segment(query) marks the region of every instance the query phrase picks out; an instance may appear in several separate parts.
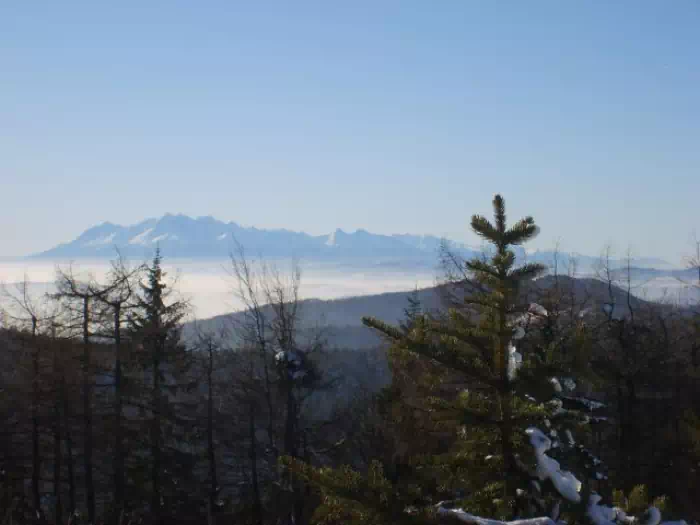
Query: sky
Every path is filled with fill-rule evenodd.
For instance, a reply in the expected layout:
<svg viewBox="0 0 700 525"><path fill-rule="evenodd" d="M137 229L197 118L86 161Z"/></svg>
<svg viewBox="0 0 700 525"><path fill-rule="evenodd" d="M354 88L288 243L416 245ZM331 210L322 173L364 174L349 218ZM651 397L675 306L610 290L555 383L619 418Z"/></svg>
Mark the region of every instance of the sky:
<svg viewBox="0 0 700 525"><path fill-rule="evenodd" d="M362 228L378 233L430 233L473 243L468 221L472 213L488 214L493 193L503 193L512 219L532 214L543 231L532 247L547 249L559 241L564 249L594 255L607 243L640 256L661 256L674 263L690 250L691 235L700 225L700 4L695 0L540 1L410 0L255 2L215 1L27 2L11 0L0 5L0 256L23 255L70 240L103 220L127 225L168 212L211 216L261 228L285 228L318 234Z"/></svg>

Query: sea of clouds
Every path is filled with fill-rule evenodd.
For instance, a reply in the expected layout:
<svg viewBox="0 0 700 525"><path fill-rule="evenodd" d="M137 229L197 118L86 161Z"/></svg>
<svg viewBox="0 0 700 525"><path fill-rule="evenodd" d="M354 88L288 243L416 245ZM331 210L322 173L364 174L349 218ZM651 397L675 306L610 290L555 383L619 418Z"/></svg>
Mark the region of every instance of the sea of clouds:
<svg viewBox="0 0 700 525"><path fill-rule="evenodd" d="M381 266L303 262L299 263L301 275L300 297L326 299L409 290L433 286L439 282L441 275L439 269L419 268L412 269L395 266ZM178 296L189 301L192 307L190 317L202 319L241 309L242 305L236 294L236 282L232 275L231 263L227 260L165 260L164 265L167 276ZM82 261L72 263L38 260L17 260L12 261L0 261L0 297L17 292L17 284L25 280L31 283L29 288L35 297L55 291L53 284L58 268L71 269L78 278L90 277L104 283L111 264L106 260ZM660 277L650 281L632 283L632 293L646 299L685 303L698 301L698 290L690 290L677 280L669 277ZM290 276L293 266L289 260L273 261L267 263L276 268L282 276ZM133 266L139 262L129 262Z"/></svg>
<svg viewBox="0 0 700 525"><path fill-rule="evenodd" d="M411 271L397 269L356 267L348 265L340 266L330 264L300 262L301 276L300 294L302 298L315 298L326 299L409 290L433 286L437 281L438 273L424 269ZM231 263L227 260L194 261L190 260L164 261L164 269L167 274L166 279L172 285L178 296L189 301L192 307L192 317L202 319L240 309L242 305L236 294L236 281L233 277ZM17 284L27 280L32 295L36 297L56 291L53 283L58 268L65 270L71 269L76 277L93 279L104 282L110 269L109 261L80 261L71 263L33 260L0 261L0 295L17 294ZM289 261L269 261L283 278L292 274L293 264Z"/></svg>

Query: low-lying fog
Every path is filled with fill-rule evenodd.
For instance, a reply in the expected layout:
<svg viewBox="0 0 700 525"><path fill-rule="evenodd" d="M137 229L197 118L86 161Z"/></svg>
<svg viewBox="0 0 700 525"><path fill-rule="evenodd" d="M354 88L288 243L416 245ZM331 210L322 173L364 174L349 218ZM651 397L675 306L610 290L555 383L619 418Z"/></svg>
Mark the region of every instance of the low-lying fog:
<svg viewBox="0 0 700 525"><path fill-rule="evenodd" d="M386 292L410 290L417 286L421 288L432 286L436 283L437 271L421 270L409 272L396 269L350 267L319 263L301 263L301 281L300 294L302 298L318 298L327 299L351 296L377 294ZM166 260L163 265L167 274L166 280L176 280L174 287L180 295L189 300L193 308L193 316L202 319L240 309L242 305L235 295L235 281L231 274L231 262L226 260L196 261L179 260L170 262ZM9 293L16 291L16 283L21 282L26 278L31 284L32 293L38 295L55 290L52 283L56 274L57 263L48 261L17 261L13 262L0 262L0 282ZM80 261L72 264L74 275L81 277L90 275L99 281L104 280L110 268L109 261ZM292 267L291 261L272 261L282 276L290 276ZM57 264L62 269L70 268L68 264Z"/></svg>
<svg viewBox="0 0 700 525"><path fill-rule="evenodd" d="M436 285L440 276L439 269L420 268L413 270L404 268L380 266L368 267L311 262L301 262L302 277L300 290L302 298L318 298L325 299L410 290L417 286L421 288ZM176 279L175 288L180 295L189 300L193 308L192 316L202 319L239 309L241 305L234 292L235 282L231 275L231 266L228 260L211 260L203 261L181 260L169 261L165 260L164 267L170 279ZM31 292L36 295L54 291L52 283L56 273L57 263L49 261L23 260L19 261L0 261L0 280L6 292L13 292L17 283L27 279L31 284ZM633 293L644 298L686 303L698 299L697 291L691 293L676 279L669 277L660 277L650 281L633 283ZM72 266L76 276L91 275L98 280L103 280L110 268L108 260L75 262ZM283 275L289 275L292 266L290 261L271 261ZM58 264L62 268L67 269L69 264Z"/></svg>

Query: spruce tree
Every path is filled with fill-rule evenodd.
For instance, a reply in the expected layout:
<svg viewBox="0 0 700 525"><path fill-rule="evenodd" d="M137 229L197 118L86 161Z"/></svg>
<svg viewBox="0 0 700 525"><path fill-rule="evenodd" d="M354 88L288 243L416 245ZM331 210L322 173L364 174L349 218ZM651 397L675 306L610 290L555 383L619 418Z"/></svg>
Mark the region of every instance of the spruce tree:
<svg viewBox="0 0 700 525"><path fill-rule="evenodd" d="M512 344L518 320L538 317L523 298L522 285L542 273L545 268L538 264L517 265L512 246L520 245L533 238L538 231L533 219L527 216L509 228L506 223L505 202L498 194L493 201L495 220L493 224L479 214L472 217L472 230L495 248L491 257L474 258L466 263L471 289L460 308L452 308L444 318L417 318L408 332L373 318L363 318L364 324L377 330L408 351L442 367L449 374L449 384L444 378L442 394L426 401L426 408L444 437L447 449L422 461L421 474L438 480L431 494L425 494L420 482L407 490L417 492L411 497L398 497L389 487L378 464L372 470L363 491L375 494L374 510L363 516L385 517L379 523L411 520L416 513L430 520L431 508L428 504L456 492L464 494L471 507L505 518L513 516L515 511L516 481L519 475L515 461L517 449L523 444L521 428L542 410L517 392L513 381L518 355ZM405 512L405 502L412 500L422 503L413 514ZM333 475L328 472L318 472L314 475ZM362 484L358 479L349 483ZM450 442L449 436L459 436Z"/></svg>
<svg viewBox="0 0 700 525"><path fill-rule="evenodd" d="M492 257L475 258L465 263L470 277L471 293L466 295L463 308L451 310L448 319L430 322L426 328L430 336L427 340L417 340L409 335L403 339L397 330L376 319L364 319L365 324L403 343L410 350L457 372L463 377L465 388L455 399L437 401L435 408L465 424L469 453L465 456L456 450L460 465L453 464L453 471L479 471L479 487L472 485L476 506L482 506L496 498L499 505L491 510L504 517L513 515L518 471L515 464L516 450L522 441L516 429L539 410L516 392L514 385L514 368L519 357L512 344L515 320L520 317L536 316L537 312L529 312L530 306L521 292L524 283L542 274L546 268L538 264L517 265L513 246L522 245L539 232L532 217L526 217L509 228L506 223L505 202L499 194L493 201L495 223L478 214L472 217L471 226L473 231L492 245ZM498 464L499 468L484 465L474 453L485 445L491 448L492 444L498 444L500 452L491 464ZM493 455L484 449L482 457Z"/></svg>
<svg viewBox="0 0 700 525"><path fill-rule="evenodd" d="M145 269L145 282L141 282L141 293L130 319L131 336L139 345L139 370L142 375L142 392L144 396L141 406L147 408L149 430L148 437L147 456L150 467L146 476L150 490L150 510L153 524L162 523L164 509L171 513L181 506L187 506L187 499L178 485L191 475L192 458L180 446L187 440L188 422L182 409L182 393L194 387L187 374L192 359L181 340L181 323L187 311L187 304L179 300L171 300L171 291L166 284L160 251L157 250L151 265Z"/></svg>
<svg viewBox="0 0 700 525"><path fill-rule="evenodd" d="M493 245L491 255L466 261L464 284L468 287L460 307L451 308L445 317L420 317L402 329L369 317L363 323L381 332L401 348L445 369L437 393L423 404L435 426L422 428L443 438L445 445L411 457L411 467L401 479L393 481L380 461L375 461L364 474L348 469L315 468L287 458L286 464L321 489L325 501L316 514L318 522L391 524L437 522L442 517L451 517L467 523L484 524L479 515L502 520L533 517L537 524L553 524L562 515L606 525L625 515L622 510L602 505L589 480L604 477L599 459L575 439L573 431L592 421L591 412L603 405L576 393L576 383L567 376L587 346L581 323L574 323L566 338L566 352L561 351L559 328L542 305L529 302L532 287L525 285L544 272L544 266L528 263L517 265L513 247L534 238L538 229L530 216L507 228L504 200L498 195L493 200L495 223L477 215L472 218L472 230ZM584 481L559 465L558 455L568 468L577 468ZM648 523L658 523L659 514L654 508Z"/></svg>

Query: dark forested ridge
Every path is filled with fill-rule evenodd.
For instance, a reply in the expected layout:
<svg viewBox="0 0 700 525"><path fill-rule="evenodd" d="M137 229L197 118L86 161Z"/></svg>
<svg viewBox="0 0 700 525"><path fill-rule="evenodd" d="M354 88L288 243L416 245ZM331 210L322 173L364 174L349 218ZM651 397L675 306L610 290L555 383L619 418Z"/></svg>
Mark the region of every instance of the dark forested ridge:
<svg viewBox="0 0 700 525"><path fill-rule="evenodd" d="M362 318L366 316L380 318L392 323L398 323L404 318L406 305L409 299L415 296L425 312L435 312L445 308L445 294L455 292L456 286L443 284L438 286L413 290L326 300L316 299L300 300L301 323L309 328L319 326L326 327L334 334L333 341L340 346L355 345L354 334L368 334L363 340L363 346L381 341L379 334L363 325ZM622 280L625 276L616 270L611 287L603 280L587 277L556 276L549 275L540 278L533 283L533 290L544 290L557 286L565 287L575 294L575 301L589 303L591 308L600 308L605 303L613 301L617 304L616 316L624 316L629 312L628 297ZM187 335L194 333L195 326L206 331L216 331L233 323L245 316L243 312L237 312L185 323L183 332ZM661 304L632 295L629 299L633 308L647 307L656 304L663 309ZM693 309L686 307L680 307L680 311ZM362 327L358 332L350 329L356 327ZM265 307L265 311L272 312L272 307Z"/></svg>
<svg viewBox="0 0 700 525"><path fill-rule="evenodd" d="M5 291L0 336L0 412L5 423L0 438L0 516L4 523L76 524L197 523L305 524L479 522L480 516L501 520L536 519L536 523L632 523L625 513L640 515L638 523L657 525L662 518L699 518L700 469L700 314L694 306L649 302L630 293L633 270L602 266L597 278L577 278L572 271L547 271L534 262L519 264L508 246L519 246L536 233L530 217L507 227L499 198L494 200L495 222L476 216L471 227L496 247L481 258L443 257L444 273L439 287L334 300L300 299L301 274L282 274L260 262L250 263L240 251L231 258L237 298L247 307L238 313L185 323L188 305L176 299L158 253L149 265L133 268L118 260L104 282L78 278L67 268L58 272L55 295L33 298L27 286Z"/></svg>

